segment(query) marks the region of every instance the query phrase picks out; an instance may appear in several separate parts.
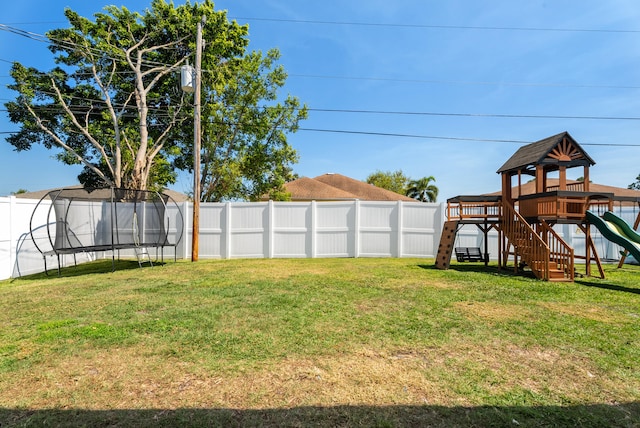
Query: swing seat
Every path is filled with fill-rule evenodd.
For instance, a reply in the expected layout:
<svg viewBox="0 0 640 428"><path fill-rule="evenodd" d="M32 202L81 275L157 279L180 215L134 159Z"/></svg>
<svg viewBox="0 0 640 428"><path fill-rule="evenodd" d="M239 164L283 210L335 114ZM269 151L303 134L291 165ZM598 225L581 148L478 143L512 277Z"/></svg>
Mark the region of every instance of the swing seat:
<svg viewBox="0 0 640 428"><path fill-rule="evenodd" d="M455 250L456 258L458 262L484 262L488 261L489 253L483 255L479 247L456 247Z"/></svg>

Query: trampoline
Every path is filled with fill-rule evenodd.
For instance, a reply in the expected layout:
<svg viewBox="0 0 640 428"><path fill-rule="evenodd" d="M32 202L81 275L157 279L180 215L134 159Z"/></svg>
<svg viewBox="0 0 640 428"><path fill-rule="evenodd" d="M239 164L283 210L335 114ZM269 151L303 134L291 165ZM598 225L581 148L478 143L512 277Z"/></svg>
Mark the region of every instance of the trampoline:
<svg viewBox="0 0 640 428"><path fill-rule="evenodd" d="M76 264L76 254L83 253L110 252L112 257L112 271L115 270L116 255L120 257L120 250L132 250L140 266L145 255L152 266L148 250L153 247L156 251L156 261L159 253L164 262L164 249L171 246L174 250L174 260L177 259L176 248L182 237L184 220L181 210L177 203L166 194L152 191L112 188L87 189L78 187L52 190L42 197L32 212L30 223L30 233L34 244L43 257L45 273L49 274L47 263L47 257L56 257L58 274L60 276L61 256L72 255ZM46 218L46 225L37 224L36 219Z"/></svg>

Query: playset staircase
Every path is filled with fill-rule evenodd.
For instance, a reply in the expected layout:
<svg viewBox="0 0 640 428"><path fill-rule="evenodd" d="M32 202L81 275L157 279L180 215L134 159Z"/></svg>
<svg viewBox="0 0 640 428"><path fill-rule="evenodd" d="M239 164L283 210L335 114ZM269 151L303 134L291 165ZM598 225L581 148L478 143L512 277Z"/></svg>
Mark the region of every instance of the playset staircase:
<svg viewBox="0 0 640 428"><path fill-rule="evenodd" d="M538 279L553 281L574 281L574 251L553 229L547 222L543 220L534 226L539 230L534 229L509 203L503 202L503 213L502 230L509 243L507 247L513 246L516 259L516 268L518 264L517 259L519 257L522 263L528 266Z"/></svg>

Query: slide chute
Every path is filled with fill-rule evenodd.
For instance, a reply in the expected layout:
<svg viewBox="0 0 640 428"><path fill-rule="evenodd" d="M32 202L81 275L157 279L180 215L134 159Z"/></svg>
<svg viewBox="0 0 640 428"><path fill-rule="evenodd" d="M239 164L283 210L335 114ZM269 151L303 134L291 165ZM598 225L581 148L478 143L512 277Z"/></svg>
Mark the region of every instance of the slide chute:
<svg viewBox="0 0 640 428"><path fill-rule="evenodd" d="M635 259L640 261L640 235L626 222L621 218L609 211L605 212L603 218L590 211L586 211L586 215L589 223L595 226L602 234L607 239L619 245L629 252Z"/></svg>

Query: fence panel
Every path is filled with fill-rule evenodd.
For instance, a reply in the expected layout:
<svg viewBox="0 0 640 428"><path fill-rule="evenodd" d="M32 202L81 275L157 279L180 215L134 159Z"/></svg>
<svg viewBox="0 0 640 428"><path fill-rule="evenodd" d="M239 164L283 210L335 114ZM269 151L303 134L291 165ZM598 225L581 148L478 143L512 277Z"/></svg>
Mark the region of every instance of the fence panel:
<svg viewBox="0 0 640 428"><path fill-rule="evenodd" d="M206 258L226 258L227 236L225 232L227 221L227 212L226 205L221 203L203 203L200 205L199 230L199 244L198 248L199 256ZM188 232L183 238L183 241L188 254L190 254L192 241L191 236L192 232L191 223L192 216L189 216L186 222L189 223ZM192 212L192 204L189 204L189 210L185 215Z"/></svg>
<svg viewBox="0 0 640 428"><path fill-rule="evenodd" d="M313 203L281 203L273 204L271 235L273 244L272 246L272 257L301 258L309 258L313 257L313 235L312 230L313 222Z"/></svg>
<svg viewBox="0 0 640 428"><path fill-rule="evenodd" d="M8 197L0 197L0 223L3 227L0 227L0 279L10 278L11 274L14 255L12 250L13 246L12 234L13 230L12 223L12 211L11 204L12 198Z"/></svg>
<svg viewBox="0 0 640 428"><path fill-rule="evenodd" d="M16 198L12 198L11 210L12 248L12 264L10 267L11 276L14 277L36 273L44 271L44 261L31 236L29 223L33 214L34 236L37 240L39 245L47 249L51 248L46 230L46 226L49 221L55 223L55 216L48 217L50 203L43 204L44 208L35 213L33 212L38 202L35 200L25 200ZM60 263L64 262L64 258Z"/></svg>
<svg viewBox="0 0 640 428"><path fill-rule="evenodd" d="M315 231L316 239L316 257L357 257L357 252L356 233L357 221L356 210L358 206L356 202L335 202L317 203L316 208L316 227Z"/></svg>
<svg viewBox="0 0 640 428"><path fill-rule="evenodd" d="M229 257L238 258L259 258L268 257L270 253L269 247L270 243L268 230L269 220L269 203L235 203L230 205L230 240L228 250Z"/></svg>
<svg viewBox="0 0 640 428"><path fill-rule="evenodd" d="M398 245L399 229L399 213L401 204L394 202L370 202L360 202L360 215L358 232L359 234L359 257L396 257L400 254Z"/></svg>
<svg viewBox="0 0 640 428"><path fill-rule="evenodd" d="M402 205L401 255L403 257L435 257L443 224L445 220L443 216L445 213L442 204L431 203L425 204L408 203Z"/></svg>

